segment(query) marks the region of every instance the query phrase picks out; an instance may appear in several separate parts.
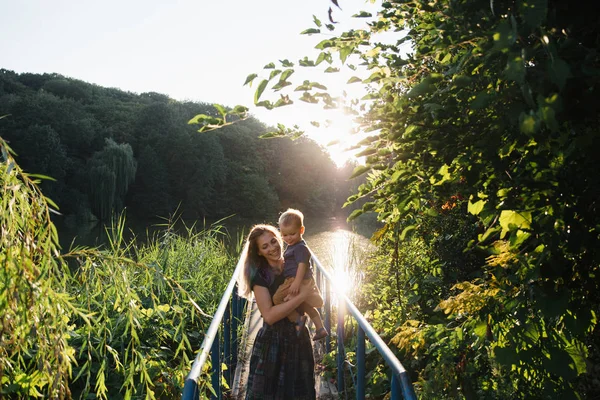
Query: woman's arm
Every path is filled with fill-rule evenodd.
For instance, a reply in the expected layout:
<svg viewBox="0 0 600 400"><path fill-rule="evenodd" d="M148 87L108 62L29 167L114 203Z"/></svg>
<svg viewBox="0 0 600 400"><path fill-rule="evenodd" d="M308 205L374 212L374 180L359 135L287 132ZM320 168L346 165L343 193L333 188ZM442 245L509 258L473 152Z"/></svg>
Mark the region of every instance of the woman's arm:
<svg viewBox="0 0 600 400"><path fill-rule="evenodd" d="M269 290L265 287L257 285L254 285L253 291L256 302L263 319L267 324L271 325L286 317L300 305L304 302L309 292L313 288L308 288L309 285L302 285L299 294L290 298L289 300L281 304L273 305Z"/></svg>

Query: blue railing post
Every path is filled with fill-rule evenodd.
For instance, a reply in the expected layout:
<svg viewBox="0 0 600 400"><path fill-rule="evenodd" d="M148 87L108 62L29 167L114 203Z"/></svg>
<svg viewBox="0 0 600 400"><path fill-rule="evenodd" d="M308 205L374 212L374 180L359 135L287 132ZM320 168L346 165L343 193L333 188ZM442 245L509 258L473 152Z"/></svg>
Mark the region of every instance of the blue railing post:
<svg viewBox="0 0 600 400"><path fill-rule="evenodd" d="M218 331L217 331L213 342L211 348L211 355L212 373L211 382L214 390L216 394L216 397L213 396L212 398L220 399L221 397L220 381L221 373L220 344L220 336Z"/></svg>
<svg viewBox="0 0 600 400"><path fill-rule="evenodd" d="M344 316L345 308L343 302L340 298L338 303L338 307L337 330L337 369L338 367L337 376L337 388L340 393L345 390L344 379L344 364L345 360L344 337Z"/></svg>
<svg viewBox="0 0 600 400"><path fill-rule="evenodd" d="M230 373L232 365L231 362L231 317L230 304L229 304L225 311L224 318L223 334L224 336L223 343L224 341L224 364L226 365L226 369L223 371L223 375L228 385L231 383L231 373Z"/></svg>
<svg viewBox="0 0 600 400"><path fill-rule="evenodd" d="M391 400L402 400L401 392L400 383L395 373L394 374L392 370L391 379Z"/></svg>
<svg viewBox="0 0 600 400"><path fill-rule="evenodd" d="M327 287L325 295L326 295L325 325L331 333L329 312L331 306L330 299L331 294L329 288L330 283L335 287L338 294L338 300L339 304L338 311L338 388L340 392L344 389L343 380L343 367L340 363L340 357L345 356L343 345L343 335L344 314L346 311L355 318L359 327L359 336L368 337L370 341L379 352L385 362L390 368L394 376L392 380L392 398L397 398L401 393L405 400L416 400L416 396L411 382L405 369L387 345L346 295L338 289L335 281L326 269L322 266L317 257L313 254L313 260L317 270L321 273ZM357 391L364 391L364 372L359 370L365 367L364 361L358 361L358 357L365 358L359 354L364 352L364 340L359 340L358 346L363 346L363 349L357 348L357 376L356 381ZM342 364L345 360L346 359L342 359Z"/></svg>
<svg viewBox="0 0 600 400"><path fill-rule="evenodd" d="M325 319L324 324L327 331L331 333L331 294L329 280L326 280L325 286L326 284L325 295L326 293L325 302ZM329 353L331 352L331 334L325 338L325 344L326 352Z"/></svg>
<svg viewBox="0 0 600 400"><path fill-rule="evenodd" d="M357 365L356 392L356 400L363 400L365 397L365 363L366 359L365 352L365 333L361 326L358 324L357 340L356 361Z"/></svg>
<svg viewBox="0 0 600 400"><path fill-rule="evenodd" d="M233 366L237 365L238 341L237 339L238 335L238 322L240 318L241 314L240 309L240 302L238 298L237 291L237 285L234 289L231 302L232 304L232 318L231 322L232 340L232 344L231 365Z"/></svg>

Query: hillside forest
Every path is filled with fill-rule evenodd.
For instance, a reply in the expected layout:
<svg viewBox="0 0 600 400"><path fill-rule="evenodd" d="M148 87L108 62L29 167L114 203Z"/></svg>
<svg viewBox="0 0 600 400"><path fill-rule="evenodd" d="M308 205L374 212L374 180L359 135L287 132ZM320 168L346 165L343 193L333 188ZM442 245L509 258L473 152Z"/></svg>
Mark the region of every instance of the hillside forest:
<svg viewBox="0 0 600 400"><path fill-rule="evenodd" d="M176 211L184 218L198 219L203 218L216 219L233 215L251 218L263 218L289 207L296 207L311 215L321 216L339 214L341 206L351 191L348 179L353 166L338 169L324 148L308 138L267 140L258 139L269 130L264 124L253 118L238 121L215 132L197 133L197 126L187 124L196 114L219 115L214 105L198 102L180 102L158 93L135 94L112 88L106 88L54 73L19 73L2 69L0 73L0 115L5 115L0 124L0 134L17 154L17 160L25 171L50 177L41 184L44 194L54 202L65 217L73 223L97 219L105 220L127 207L128 213L142 219L167 216Z"/></svg>

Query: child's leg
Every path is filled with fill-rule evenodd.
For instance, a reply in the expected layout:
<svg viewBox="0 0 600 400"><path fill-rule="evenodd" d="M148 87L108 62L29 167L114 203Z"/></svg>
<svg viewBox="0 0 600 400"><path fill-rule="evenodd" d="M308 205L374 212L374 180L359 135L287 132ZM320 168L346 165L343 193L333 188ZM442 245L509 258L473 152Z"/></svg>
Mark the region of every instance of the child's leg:
<svg viewBox="0 0 600 400"><path fill-rule="evenodd" d="M315 330L316 328L315 334L313 337L313 341L321 340L329 335L328 331L324 327L319 313L317 309L306 304L307 303L302 303L300 309L309 315L312 321L315 325Z"/></svg>
<svg viewBox="0 0 600 400"><path fill-rule="evenodd" d="M311 307L318 308L323 306L324 302L320 292L313 278L309 279L304 279L302 283L304 285L312 285L313 291L306 299L304 303Z"/></svg>
<svg viewBox="0 0 600 400"><path fill-rule="evenodd" d="M308 304L304 303L303 302L299 308L299 309L310 317L311 321L315 324L315 328L318 330L323 327L323 323L319 313L317 309L308 305Z"/></svg>

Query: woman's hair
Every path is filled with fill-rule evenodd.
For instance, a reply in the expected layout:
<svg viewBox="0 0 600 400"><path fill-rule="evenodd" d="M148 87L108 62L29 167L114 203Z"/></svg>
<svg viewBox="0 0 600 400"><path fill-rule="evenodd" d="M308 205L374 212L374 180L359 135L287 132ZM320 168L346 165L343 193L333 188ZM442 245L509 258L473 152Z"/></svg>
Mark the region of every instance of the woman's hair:
<svg viewBox="0 0 600 400"><path fill-rule="evenodd" d="M247 238L242 252L241 259L243 263L243 269L241 273L237 278L238 288L238 296L249 299L252 289L251 283L260 269L268 268L268 264L265 258L258 253L258 248L257 239L266 232L271 232L283 248L281 236L278 230L273 226L265 224L259 224L254 226L253 226Z"/></svg>

